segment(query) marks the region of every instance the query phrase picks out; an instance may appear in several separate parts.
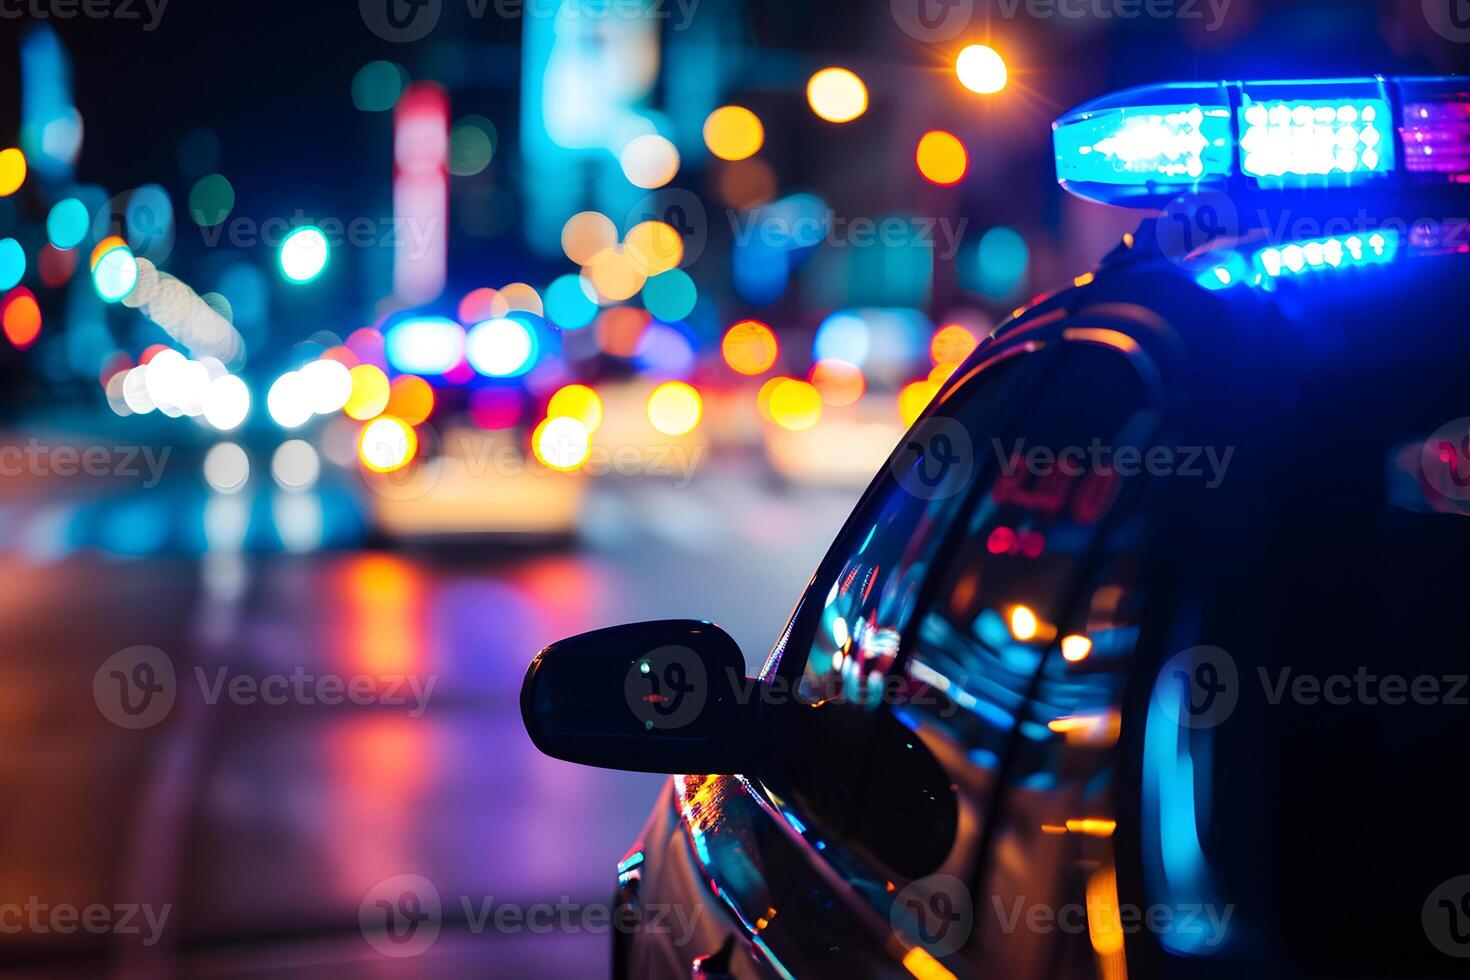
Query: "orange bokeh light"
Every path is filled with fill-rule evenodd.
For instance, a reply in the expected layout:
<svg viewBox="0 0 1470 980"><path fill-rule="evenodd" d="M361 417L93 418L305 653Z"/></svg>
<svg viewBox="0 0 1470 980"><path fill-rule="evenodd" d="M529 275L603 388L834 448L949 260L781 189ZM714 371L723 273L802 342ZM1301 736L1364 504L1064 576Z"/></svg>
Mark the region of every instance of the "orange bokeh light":
<svg viewBox="0 0 1470 980"><path fill-rule="evenodd" d="M824 404L836 407L847 406L859 400L866 390L866 382L861 370L855 365L842 360L825 359L819 361L813 366L809 378L810 382L818 391Z"/></svg>
<svg viewBox="0 0 1470 980"><path fill-rule="evenodd" d="M740 374L749 375L758 375L768 370L775 364L779 351L779 346L776 336L769 326L757 320L744 320L733 325L726 333L722 342L722 353L727 365Z"/></svg>
<svg viewBox="0 0 1470 980"><path fill-rule="evenodd" d="M42 319L38 303L31 291L23 287L18 287L9 293L3 303L3 311L0 316L5 336L18 349L25 349L32 345L41 331Z"/></svg>

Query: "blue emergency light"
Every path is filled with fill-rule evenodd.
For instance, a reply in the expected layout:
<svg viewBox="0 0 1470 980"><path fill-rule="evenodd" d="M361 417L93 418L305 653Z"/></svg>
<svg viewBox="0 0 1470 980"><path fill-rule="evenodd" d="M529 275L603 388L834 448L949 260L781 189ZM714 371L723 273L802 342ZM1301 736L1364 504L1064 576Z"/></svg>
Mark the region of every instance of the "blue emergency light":
<svg viewBox="0 0 1470 980"><path fill-rule="evenodd" d="M1470 83L1456 78L1390 78L1378 77L1325 80L1173 83L1133 88L1086 103L1053 123L1057 177L1066 190L1086 199L1132 207L1160 207L1182 193L1212 188L1235 196L1337 188L1400 188L1470 182Z"/></svg>

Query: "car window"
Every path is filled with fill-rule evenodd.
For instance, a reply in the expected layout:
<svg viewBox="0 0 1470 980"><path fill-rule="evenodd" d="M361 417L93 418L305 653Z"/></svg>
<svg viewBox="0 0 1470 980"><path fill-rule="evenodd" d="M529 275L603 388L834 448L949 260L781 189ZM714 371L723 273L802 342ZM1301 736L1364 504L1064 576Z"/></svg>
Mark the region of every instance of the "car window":
<svg viewBox="0 0 1470 980"><path fill-rule="evenodd" d="M993 928L998 920L991 890L968 888L986 855L1027 884L1038 865L1029 850L1034 837L1051 834L1040 826L1064 827L1086 814L1071 798L1078 788L1055 769L1052 751L1067 744L1066 728L1083 720L1050 723L1063 716L1102 716L1099 704L1115 693L1109 684L1078 681L1084 666L1125 656L1129 633L1106 618L1124 599L1116 586L1096 588L1096 616L1075 614L1094 553L1121 515L1120 503L1134 488L1159 419L1143 356L1121 335L1102 334L1109 342L1064 345L1018 424L1013 442L988 446L1001 472L966 519L963 542L936 580L907 657L897 667L909 679L938 691L938 697L905 708L898 716L954 778L965 833L945 861L914 888L935 890L915 907L913 935L934 934L918 917L942 893L947 907L972 907L976 932ZM1045 804L1024 800L1024 816L999 808L1002 791L1008 799L1038 792ZM969 940L936 945L935 954L957 954Z"/></svg>
<svg viewBox="0 0 1470 980"><path fill-rule="evenodd" d="M964 508L993 477L994 466L975 451L991 438L1008 438L1007 421L1017 411L1033 371L1027 347L987 363L932 414L907 433L882 474L846 526L800 604L766 674L789 684L796 711L784 712L779 742L792 750L779 752L767 786L790 797L777 799L788 816L823 849L838 842L828 856L840 864L850 852L861 857L851 874L871 871L880 885L892 874L918 874L944 856L955 833L956 810L944 771L920 751L886 706L927 696L927 692L891 688L887 683L930 570ZM865 784L883 784L889 794L883 808L863 807ZM915 839L923 841L922 853L914 854Z"/></svg>

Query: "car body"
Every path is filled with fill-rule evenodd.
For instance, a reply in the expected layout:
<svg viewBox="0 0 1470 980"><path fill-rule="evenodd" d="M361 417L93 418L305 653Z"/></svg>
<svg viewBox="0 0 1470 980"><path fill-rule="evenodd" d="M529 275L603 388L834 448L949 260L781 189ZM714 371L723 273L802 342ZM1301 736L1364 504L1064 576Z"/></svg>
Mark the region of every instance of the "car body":
<svg viewBox="0 0 1470 980"><path fill-rule="evenodd" d="M1462 283L1470 276L1470 242L1422 236L1407 197L1404 224L1382 261L1323 263L1320 233L1313 261L1261 275L1263 251L1288 246L1260 226L1177 249L1169 214L1147 219L1091 272L1015 314L952 376L864 494L753 682L715 677L736 661L709 624L649 624L544 650L528 675L522 706L537 745L562 759L675 773L619 872L618 899L642 924L616 936L617 976L1211 977L1270 976L1462 976L1470 946L1470 836L1463 832L1466 645L1459 621L1470 570L1470 341ZM553 679L550 665L570 650L607 666L586 672L576 731L551 734L550 705L568 702L572 671ZM591 751L599 684L640 719ZM1338 259L1361 252L1388 224L1336 233ZM665 726L652 711L679 713L680 691L697 691L701 715Z"/></svg>

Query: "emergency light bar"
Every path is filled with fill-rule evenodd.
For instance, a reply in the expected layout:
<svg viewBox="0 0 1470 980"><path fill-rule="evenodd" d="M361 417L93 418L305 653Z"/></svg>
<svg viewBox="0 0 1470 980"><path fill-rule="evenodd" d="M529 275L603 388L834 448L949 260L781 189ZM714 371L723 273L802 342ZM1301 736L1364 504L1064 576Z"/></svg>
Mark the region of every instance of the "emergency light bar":
<svg viewBox="0 0 1470 980"><path fill-rule="evenodd" d="M1330 188L1384 188L1470 183L1470 81L1453 78L1388 78L1380 77L1326 80L1170 83L1133 88L1088 102L1052 123L1058 181L1072 194L1096 201L1134 207L1162 206L1181 193L1206 189L1238 194Z"/></svg>

